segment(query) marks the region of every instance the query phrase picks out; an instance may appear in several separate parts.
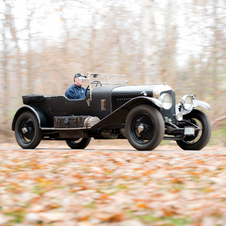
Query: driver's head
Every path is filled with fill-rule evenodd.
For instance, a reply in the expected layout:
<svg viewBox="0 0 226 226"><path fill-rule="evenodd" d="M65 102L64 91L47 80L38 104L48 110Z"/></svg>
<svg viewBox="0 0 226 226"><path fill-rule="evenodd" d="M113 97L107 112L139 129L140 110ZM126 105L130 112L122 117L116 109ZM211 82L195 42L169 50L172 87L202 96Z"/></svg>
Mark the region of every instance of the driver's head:
<svg viewBox="0 0 226 226"><path fill-rule="evenodd" d="M79 86L82 86L84 81L85 81L86 77L87 76L85 76L81 73L77 73L76 75L75 73L74 79L74 83Z"/></svg>

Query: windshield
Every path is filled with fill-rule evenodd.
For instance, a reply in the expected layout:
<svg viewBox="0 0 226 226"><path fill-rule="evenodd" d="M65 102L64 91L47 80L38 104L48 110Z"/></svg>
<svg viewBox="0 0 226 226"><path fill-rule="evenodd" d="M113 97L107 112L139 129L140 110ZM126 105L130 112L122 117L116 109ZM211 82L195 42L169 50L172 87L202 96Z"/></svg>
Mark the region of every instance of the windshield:
<svg viewBox="0 0 226 226"><path fill-rule="evenodd" d="M127 82L125 78L125 75L116 74L112 74L96 73L88 73L89 84L91 89L98 86L111 86L122 85L126 85Z"/></svg>

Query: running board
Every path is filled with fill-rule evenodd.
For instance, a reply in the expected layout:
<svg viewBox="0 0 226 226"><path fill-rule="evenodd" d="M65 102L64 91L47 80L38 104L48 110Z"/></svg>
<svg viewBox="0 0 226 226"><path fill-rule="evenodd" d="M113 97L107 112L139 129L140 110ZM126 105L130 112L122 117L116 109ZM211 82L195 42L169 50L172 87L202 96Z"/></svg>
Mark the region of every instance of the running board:
<svg viewBox="0 0 226 226"><path fill-rule="evenodd" d="M58 130L56 131L63 130L84 130L92 128L90 127L84 127L70 128L62 128L48 127L40 127L41 130Z"/></svg>

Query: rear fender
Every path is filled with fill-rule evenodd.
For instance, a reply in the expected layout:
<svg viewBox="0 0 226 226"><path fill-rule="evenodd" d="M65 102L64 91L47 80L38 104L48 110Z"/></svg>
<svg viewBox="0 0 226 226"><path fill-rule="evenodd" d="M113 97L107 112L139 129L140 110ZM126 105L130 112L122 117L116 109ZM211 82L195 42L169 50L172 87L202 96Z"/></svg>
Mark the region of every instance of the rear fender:
<svg viewBox="0 0 226 226"><path fill-rule="evenodd" d="M28 106L24 106L20 108L19 108L15 114L13 120L12 124L12 128L13 132L15 129L15 125L18 118L20 114L21 114L26 111L28 111L33 112L36 117L38 121L39 126L40 128L43 127L47 127L47 120L45 116L41 110L39 108L35 107Z"/></svg>
<svg viewBox="0 0 226 226"><path fill-rule="evenodd" d="M159 110L162 108L162 102L159 100L155 98L145 97L136 97L129 101L124 104L104 118L92 127L91 129L96 129L104 127L113 125L118 123L122 123L125 122L127 116L130 110L131 110L138 105L144 105L142 104L151 105L155 107Z"/></svg>

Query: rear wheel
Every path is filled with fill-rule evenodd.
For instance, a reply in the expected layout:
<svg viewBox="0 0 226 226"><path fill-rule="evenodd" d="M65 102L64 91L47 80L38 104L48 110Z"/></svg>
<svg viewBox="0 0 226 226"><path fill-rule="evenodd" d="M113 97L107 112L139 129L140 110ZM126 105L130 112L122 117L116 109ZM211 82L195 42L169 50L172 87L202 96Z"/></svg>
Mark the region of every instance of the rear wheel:
<svg viewBox="0 0 226 226"><path fill-rule="evenodd" d="M91 138L79 138L77 139L72 139L66 140L67 145L72 149L85 149L89 144L91 140Z"/></svg>
<svg viewBox="0 0 226 226"><path fill-rule="evenodd" d="M151 106L143 105L139 106L138 106L131 111L130 112L127 117L126 120L125 128L126 132L126 136L132 146L138 150L152 150L158 146L162 140L164 135L165 129L163 118L159 111L155 108Z"/></svg>
<svg viewBox="0 0 226 226"><path fill-rule="evenodd" d="M211 124L209 119L206 115L206 114L201 111L195 109L190 113L184 116L184 119L198 126L199 126L200 130L196 132L195 133L194 135L190 135L185 137L184 140L180 140L176 141L177 143L182 149L187 150L200 150L204 147L206 146L210 139L211 135Z"/></svg>
<svg viewBox="0 0 226 226"><path fill-rule="evenodd" d="M39 124L37 119L35 115L31 112L27 111L25 112L24 112L17 118L15 126L15 136L18 144L24 149L33 149L38 146L42 138L42 133L40 127L39 129Z"/></svg>

